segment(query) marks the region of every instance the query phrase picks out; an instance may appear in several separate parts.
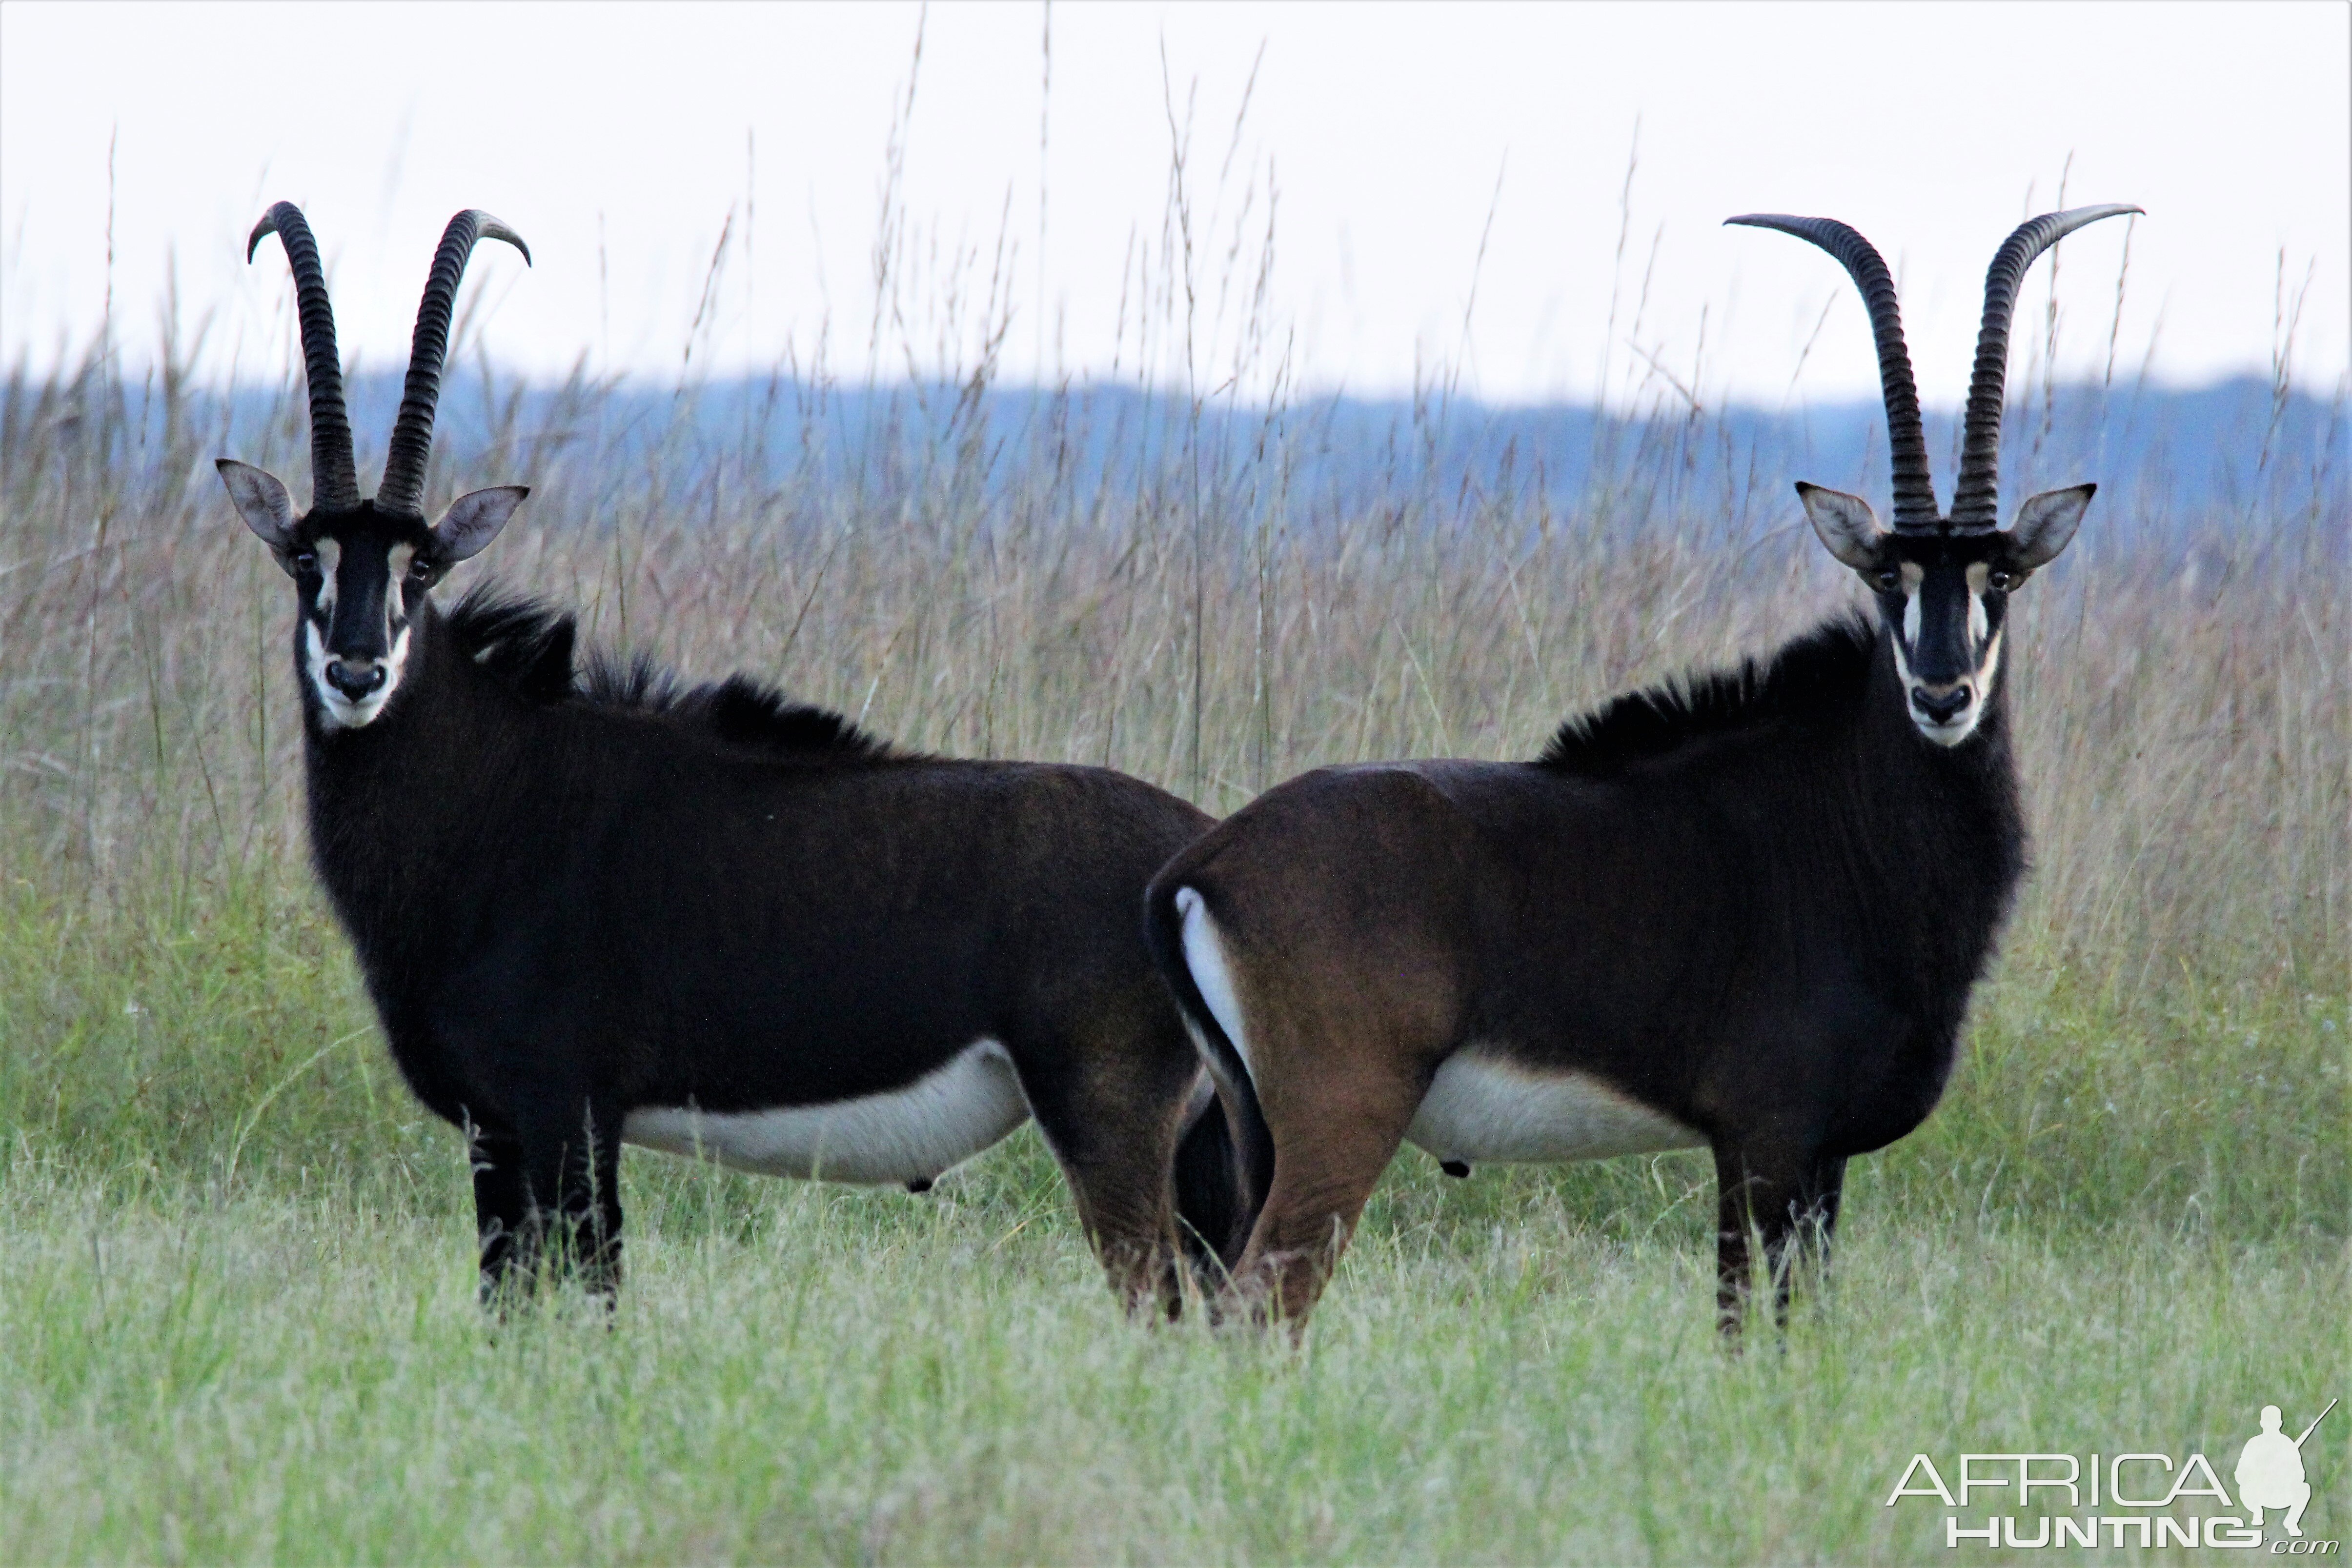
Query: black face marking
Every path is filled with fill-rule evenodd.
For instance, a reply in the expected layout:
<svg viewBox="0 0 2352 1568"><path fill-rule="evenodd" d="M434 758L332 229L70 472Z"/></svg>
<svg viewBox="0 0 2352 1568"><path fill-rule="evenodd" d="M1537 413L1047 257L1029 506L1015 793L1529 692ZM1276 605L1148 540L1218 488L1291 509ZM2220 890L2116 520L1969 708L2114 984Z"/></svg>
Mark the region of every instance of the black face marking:
<svg viewBox="0 0 2352 1568"><path fill-rule="evenodd" d="M1930 536L1886 533L1878 541L1876 559L1860 572L1876 598L1902 679L1908 715L1928 740L1956 746L1975 731L1998 680L2008 594L2029 574L2015 562L2013 540L2000 533Z"/></svg>
<svg viewBox="0 0 2352 1568"><path fill-rule="evenodd" d="M400 685L409 653L411 622L439 566L433 537L421 519L381 516L365 502L357 511L304 518L289 556L301 599L299 656L326 723L332 728L357 728L373 721L388 705Z"/></svg>

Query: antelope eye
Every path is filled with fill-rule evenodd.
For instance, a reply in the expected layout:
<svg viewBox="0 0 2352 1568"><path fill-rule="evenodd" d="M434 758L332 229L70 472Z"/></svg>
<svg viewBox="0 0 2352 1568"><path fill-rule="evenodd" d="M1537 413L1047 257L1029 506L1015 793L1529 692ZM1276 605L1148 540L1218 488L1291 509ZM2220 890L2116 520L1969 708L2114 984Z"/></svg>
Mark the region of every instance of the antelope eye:
<svg viewBox="0 0 2352 1568"><path fill-rule="evenodd" d="M412 581L423 583L429 581L434 575L434 566L430 561L419 559L413 564L408 574Z"/></svg>
<svg viewBox="0 0 2352 1568"><path fill-rule="evenodd" d="M1899 570L1891 569L1874 573L1872 580L1879 590L1888 592L1895 592L1900 588L1901 577Z"/></svg>
<svg viewBox="0 0 2352 1568"><path fill-rule="evenodd" d="M2006 591L2012 587L2015 581L2014 574L2002 570L1994 570L1989 574L1988 581L1990 588L1999 591Z"/></svg>
<svg viewBox="0 0 2352 1568"><path fill-rule="evenodd" d="M316 570L318 559L314 551L305 549L295 552L291 558L292 563L298 570L308 572Z"/></svg>

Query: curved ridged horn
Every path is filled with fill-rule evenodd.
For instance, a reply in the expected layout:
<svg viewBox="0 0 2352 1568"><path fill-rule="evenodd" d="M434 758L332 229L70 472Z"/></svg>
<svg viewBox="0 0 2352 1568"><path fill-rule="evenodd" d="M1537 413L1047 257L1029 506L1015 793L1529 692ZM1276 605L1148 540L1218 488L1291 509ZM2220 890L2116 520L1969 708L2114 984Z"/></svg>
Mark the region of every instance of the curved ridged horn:
<svg viewBox="0 0 2352 1568"><path fill-rule="evenodd" d="M1805 239L1830 253L1843 265L1862 294L1869 314L1880 367L1892 461L1894 525L1898 531L1931 531L1941 521L1935 498L1916 384L1901 326L1897 298L1889 270L1874 247L1853 227L1834 220L1775 214L1750 214L1727 218L1727 225L1770 228Z"/></svg>
<svg viewBox="0 0 2352 1568"><path fill-rule="evenodd" d="M1997 253L1986 275L1983 312L1965 416L1962 448L1950 520L1954 532L1982 532L1998 527L1998 460L2004 401L2009 329L2017 294L2024 272L2043 251L2074 230L2110 216L2144 212L2134 204L2100 204L2052 213L2033 218L2014 230Z"/></svg>
<svg viewBox="0 0 2352 1568"><path fill-rule="evenodd" d="M317 244L299 208L288 201L275 204L253 229L248 239L248 265L263 237L273 233L279 235L296 282L299 329L304 353L311 431L314 510L348 511L360 504L352 434L346 410L333 318Z"/></svg>
<svg viewBox="0 0 2352 1568"><path fill-rule="evenodd" d="M481 238L500 239L514 246L530 264L530 249L520 236L488 213L469 209L457 214L447 225L435 258L415 323L411 359L398 416L391 437L383 477L375 500L380 510L419 515L455 295L474 246Z"/></svg>

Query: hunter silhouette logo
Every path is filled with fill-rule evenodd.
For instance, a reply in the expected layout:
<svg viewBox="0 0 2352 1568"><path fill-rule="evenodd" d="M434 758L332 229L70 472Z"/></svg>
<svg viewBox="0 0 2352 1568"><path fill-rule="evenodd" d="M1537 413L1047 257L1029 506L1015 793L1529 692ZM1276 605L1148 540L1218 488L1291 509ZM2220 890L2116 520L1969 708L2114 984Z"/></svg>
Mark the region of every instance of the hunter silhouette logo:
<svg viewBox="0 0 2352 1568"><path fill-rule="evenodd" d="M2305 1470L2305 1444L2338 1402L2333 1398L2298 1436L2288 1437L2279 1406L2262 1406L2258 1432L2242 1446L2232 1475L2237 1500L2215 1466L2200 1452L2179 1458L2158 1451L1961 1453L1940 1469L1929 1454L1915 1454L1884 1500L1889 1509L1912 1499L1933 1499L1946 1509L1942 1531L1947 1548L2034 1549L2068 1547L2265 1549L2275 1557L2335 1556L2340 1542L2305 1539L2301 1521L2315 1491ZM2263 1527L2266 1513L2284 1534L2266 1542Z"/></svg>
<svg viewBox="0 0 2352 1568"><path fill-rule="evenodd" d="M2277 1406L2264 1406L2260 1414L2261 1431L2244 1444L2234 1472L2242 1505L2250 1512L2249 1526L2260 1529L2264 1510L2285 1510L2283 1526L2290 1537L2301 1538L2300 1521L2312 1494L2303 1463L2302 1447L2338 1401L2333 1398L2300 1436L2289 1440L2282 1430L2282 1412Z"/></svg>

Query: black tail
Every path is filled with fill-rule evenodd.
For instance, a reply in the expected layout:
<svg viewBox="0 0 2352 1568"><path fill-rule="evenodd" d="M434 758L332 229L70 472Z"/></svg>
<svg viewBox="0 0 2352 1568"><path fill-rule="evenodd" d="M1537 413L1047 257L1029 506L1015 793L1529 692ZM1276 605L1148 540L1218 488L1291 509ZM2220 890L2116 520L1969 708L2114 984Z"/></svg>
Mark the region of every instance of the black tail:
<svg viewBox="0 0 2352 1568"><path fill-rule="evenodd" d="M1214 1247L1219 1261L1226 1270L1237 1264L1269 1190L1274 1168L1274 1145L1249 1070L1202 995L1183 956L1181 916L1175 903L1182 880L1164 871L1147 891L1147 937L1153 957L1192 1029L1217 1092L1215 1106L1204 1107L1183 1134L1177 1152L1175 1176L1179 1213L1202 1240Z"/></svg>
<svg viewBox="0 0 2352 1568"><path fill-rule="evenodd" d="M1204 1289L1213 1291L1237 1258L1248 1232L1247 1194L1228 1116L1214 1093L1208 1093L1191 1110L1174 1155L1174 1197L1187 1262Z"/></svg>

